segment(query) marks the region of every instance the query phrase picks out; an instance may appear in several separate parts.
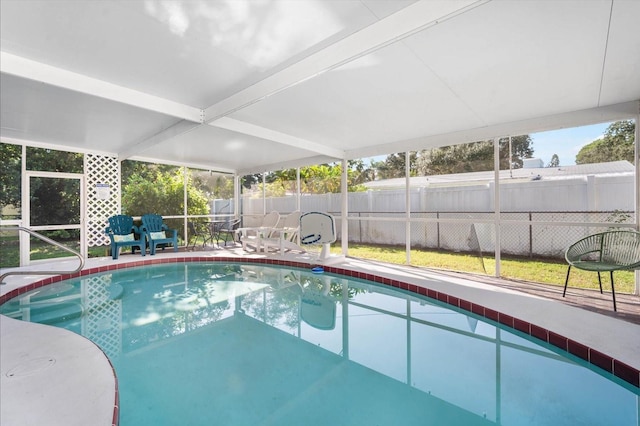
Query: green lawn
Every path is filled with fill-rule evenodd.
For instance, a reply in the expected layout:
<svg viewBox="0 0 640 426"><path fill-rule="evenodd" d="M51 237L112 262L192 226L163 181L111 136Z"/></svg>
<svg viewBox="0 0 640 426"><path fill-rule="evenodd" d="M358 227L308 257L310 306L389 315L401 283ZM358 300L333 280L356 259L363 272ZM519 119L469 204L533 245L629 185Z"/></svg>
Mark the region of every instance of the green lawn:
<svg viewBox="0 0 640 426"><path fill-rule="evenodd" d="M502 257L501 276L505 278L563 286L566 277L567 265L564 261L557 260ZM465 253L440 252L414 249L411 253L411 265L478 274L484 274L483 264L478 256ZM349 245L349 256L390 263L404 265L406 260L404 247L355 245ZM17 238L0 237L0 267L18 266L19 262L18 243ZM34 260L73 255L60 249L42 242L32 242L31 258ZM571 273L569 284L572 287L598 289L597 274L574 269ZM632 293L634 289L634 273L630 271L619 271L614 274L617 292ZM89 257L110 256L108 246L90 248ZM484 265L487 274L493 276L495 261L493 257L484 256ZM610 292L610 285L608 274L603 274L603 289ZM331 250L336 253L342 251L337 243ZM77 250L73 242L69 247Z"/></svg>
<svg viewBox="0 0 640 426"><path fill-rule="evenodd" d="M14 267L19 266L19 244L17 236L10 237L5 236L0 238L0 267ZM36 240L31 241L31 249L30 256L31 260L40 260L61 257L74 257L74 255L57 247L42 241ZM101 247L93 247L89 248L89 257L99 257L109 255L109 246L103 246ZM61 243L70 249L78 251L80 247L76 241L71 241L67 242L63 241Z"/></svg>
<svg viewBox="0 0 640 426"><path fill-rule="evenodd" d="M564 286L567 270L566 262L559 260L519 258L502 256L501 261L501 277L511 279L555 285ZM434 268L479 274L485 274L479 256L466 253L439 252L413 249L411 253L411 265L416 266ZM405 247L353 245L349 244L349 256L397 264L406 264ZM597 273L583 271L573 268L571 272L569 283L569 287L598 289ZM615 286L616 292L632 293L634 289L634 271L619 271L614 273ZM493 276L495 268L495 258L484 256L484 264L487 274ZM609 274L602 274L603 286L604 291L610 291ZM340 253L340 246L333 247L331 252Z"/></svg>

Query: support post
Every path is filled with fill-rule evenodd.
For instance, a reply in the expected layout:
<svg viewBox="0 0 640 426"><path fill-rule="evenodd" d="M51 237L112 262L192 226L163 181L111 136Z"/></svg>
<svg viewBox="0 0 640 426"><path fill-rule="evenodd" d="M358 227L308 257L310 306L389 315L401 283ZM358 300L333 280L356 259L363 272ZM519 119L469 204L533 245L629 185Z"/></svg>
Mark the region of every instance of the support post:
<svg viewBox="0 0 640 426"><path fill-rule="evenodd" d="M21 174L22 178L21 183L21 217L23 223L20 225L30 229L30 206L29 177L27 176L26 165L26 145L22 143L21 160ZM20 246L20 266L30 266L30 238L22 233L18 231Z"/></svg>
<svg viewBox="0 0 640 426"><path fill-rule="evenodd" d="M342 255L347 256L348 254L348 190L347 171L348 163L346 159L342 159L341 193L341 241Z"/></svg>
<svg viewBox="0 0 640 426"><path fill-rule="evenodd" d="M188 224L189 220L188 215L188 174L187 167L183 165L183 218L184 216L183 225L183 230L184 242L185 246L188 246L190 235L188 235Z"/></svg>
<svg viewBox="0 0 640 426"><path fill-rule="evenodd" d="M263 210L263 215L267 214L266 203L266 171L262 173L262 192Z"/></svg>
<svg viewBox="0 0 640 426"><path fill-rule="evenodd" d="M640 174L638 170L640 163L640 101L637 102L637 113L635 117L635 148L634 155L635 177L635 220L635 228L640 231ZM635 282L634 295L640 295L640 270L635 270Z"/></svg>
<svg viewBox="0 0 640 426"><path fill-rule="evenodd" d="M410 151L406 151L405 154L405 236L406 264L409 265L411 264L411 213L410 180Z"/></svg>
<svg viewBox="0 0 640 426"><path fill-rule="evenodd" d="M300 172L300 168L299 166L296 170L296 209L297 211L301 211L301 183Z"/></svg>
<svg viewBox="0 0 640 426"><path fill-rule="evenodd" d="M495 179L494 188L494 222L495 248L494 246L495 254L495 277L501 277L501 268L500 259L501 247L500 240L501 242L500 215L500 169L499 146L499 138L494 138L494 181Z"/></svg>

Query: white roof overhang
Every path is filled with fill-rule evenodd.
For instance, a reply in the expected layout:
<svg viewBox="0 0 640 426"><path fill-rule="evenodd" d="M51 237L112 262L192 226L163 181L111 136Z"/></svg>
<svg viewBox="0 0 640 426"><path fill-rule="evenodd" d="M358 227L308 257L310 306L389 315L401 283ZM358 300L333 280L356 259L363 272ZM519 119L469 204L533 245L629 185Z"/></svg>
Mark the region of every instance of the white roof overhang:
<svg viewBox="0 0 640 426"><path fill-rule="evenodd" d="M1 137L6 141L29 143L171 164L180 164L241 174L392 153L634 117L639 113L640 87L640 2L631 0L556 1L536 0L525 1L467 0L446 1L348 0L329 2L317 0L121 1L79 2L72 0L0 0Z"/></svg>

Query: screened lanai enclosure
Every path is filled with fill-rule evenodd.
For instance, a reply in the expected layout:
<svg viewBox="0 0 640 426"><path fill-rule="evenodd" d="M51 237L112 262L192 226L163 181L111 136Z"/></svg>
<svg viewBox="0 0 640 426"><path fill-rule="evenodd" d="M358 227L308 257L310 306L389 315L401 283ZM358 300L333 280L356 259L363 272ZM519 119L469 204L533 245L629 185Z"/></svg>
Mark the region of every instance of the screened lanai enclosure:
<svg viewBox="0 0 640 426"><path fill-rule="evenodd" d="M238 216L246 226L273 209L285 217L296 210L328 212L336 218L339 249L346 255L353 246L391 247L404 253L399 262L423 267L418 252L435 251L470 254L468 271L498 276L518 276L504 260L511 257L562 261L565 247L582 236L612 228L639 228L640 178L637 173L640 102L640 2L629 0L558 1L298 0L124 1L0 0L1 195L2 227L22 226L78 249L82 256L106 256L109 241L104 232L108 217L121 213L137 217L150 212L161 214L180 233L180 245L187 246L193 236L187 223ZM2 231L2 267L24 265L50 255L35 249L36 240ZM546 157L536 146L537 137L561 129L579 129L601 124L605 134L590 140L558 139L557 153L570 145L571 157ZM633 291L638 292L638 274L629 273Z"/></svg>

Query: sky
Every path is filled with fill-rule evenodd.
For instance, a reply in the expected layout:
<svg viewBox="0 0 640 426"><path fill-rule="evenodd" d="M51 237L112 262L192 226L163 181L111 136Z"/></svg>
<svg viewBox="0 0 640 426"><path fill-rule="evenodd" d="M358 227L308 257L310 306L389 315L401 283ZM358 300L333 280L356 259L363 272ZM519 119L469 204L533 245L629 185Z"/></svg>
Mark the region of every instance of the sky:
<svg viewBox="0 0 640 426"><path fill-rule="evenodd" d="M585 145L590 143L595 140L602 137L606 129L611 123L600 124L530 134L534 151L533 157L542 159L545 166L549 163L554 153L558 155L561 166L575 165L575 158L580 149Z"/></svg>

